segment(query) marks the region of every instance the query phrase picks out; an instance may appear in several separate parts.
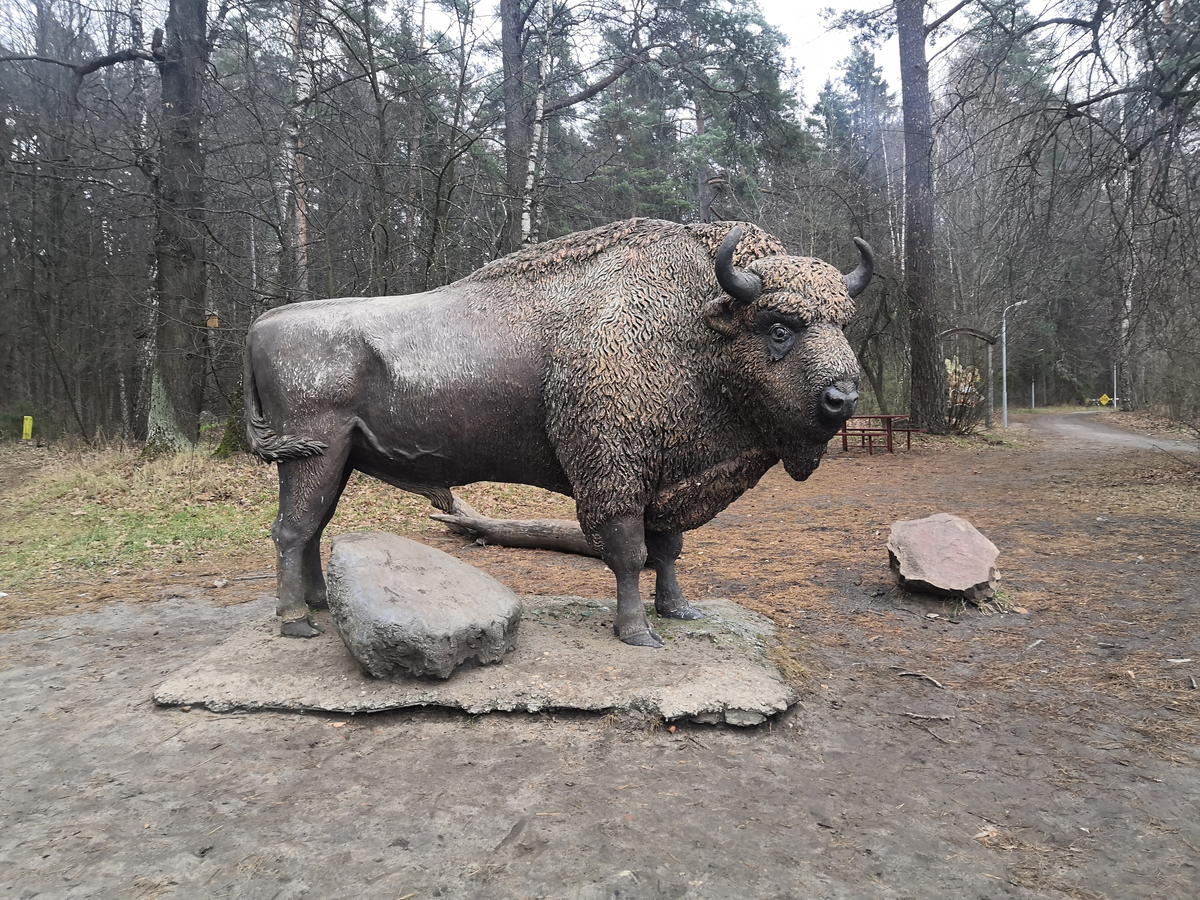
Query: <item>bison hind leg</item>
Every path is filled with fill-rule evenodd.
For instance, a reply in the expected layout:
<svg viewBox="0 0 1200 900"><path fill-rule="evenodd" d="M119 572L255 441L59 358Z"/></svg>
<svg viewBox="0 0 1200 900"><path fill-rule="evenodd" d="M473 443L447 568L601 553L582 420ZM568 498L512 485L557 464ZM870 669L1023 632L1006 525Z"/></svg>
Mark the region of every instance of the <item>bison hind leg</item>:
<svg viewBox="0 0 1200 900"><path fill-rule="evenodd" d="M283 622L280 629L281 636L290 637L309 638L318 636L325 631L308 616L302 618Z"/></svg>
<svg viewBox="0 0 1200 900"><path fill-rule="evenodd" d="M644 647L652 649L661 649L666 645L661 637L651 629L646 631L636 633L620 638L623 642L632 646Z"/></svg>
<svg viewBox="0 0 1200 900"><path fill-rule="evenodd" d="M683 536L681 532L656 532L648 530L644 533L649 561L656 570L655 610L661 617L689 620L704 618L704 613L692 606L684 596L677 580L676 561L682 552Z"/></svg>
<svg viewBox="0 0 1200 900"><path fill-rule="evenodd" d="M354 470L352 466L345 464L337 488L315 534L304 547L302 555L302 569L306 603L309 608L315 610L328 610L327 588L324 576L321 554L321 542L324 531L335 514L338 502Z"/></svg>
<svg viewBox="0 0 1200 900"><path fill-rule="evenodd" d="M320 632L311 620L310 609L327 608L326 587L321 564L320 542L323 531L333 516L339 499L352 471L348 464L349 444L344 441L336 451L317 456L279 462L280 503L278 515L271 529L277 552L277 613L283 620L281 635L296 637L312 637Z"/></svg>

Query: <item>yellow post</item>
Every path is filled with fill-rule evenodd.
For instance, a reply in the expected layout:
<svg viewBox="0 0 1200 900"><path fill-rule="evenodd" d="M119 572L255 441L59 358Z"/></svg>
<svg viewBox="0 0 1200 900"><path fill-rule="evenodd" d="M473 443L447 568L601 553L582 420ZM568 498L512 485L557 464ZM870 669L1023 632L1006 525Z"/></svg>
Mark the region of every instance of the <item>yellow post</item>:
<svg viewBox="0 0 1200 900"><path fill-rule="evenodd" d="M32 416L25 416L23 419L23 428L22 439L27 441L32 439L32 434L33 420Z"/></svg>

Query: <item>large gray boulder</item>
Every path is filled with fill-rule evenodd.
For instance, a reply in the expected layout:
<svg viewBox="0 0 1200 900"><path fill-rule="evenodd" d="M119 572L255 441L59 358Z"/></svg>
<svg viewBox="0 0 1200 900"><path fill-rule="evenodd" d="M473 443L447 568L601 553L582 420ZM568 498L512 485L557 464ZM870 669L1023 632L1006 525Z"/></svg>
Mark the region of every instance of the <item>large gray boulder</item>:
<svg viewBox="0 0 1200 900"><path fill-rule="evenodd" d="M974 603L982 603L994 597L999 575L995 565L999 552L995 545L963 518L944 513L939 513L926 518L893 523L887 544L892 568L897 572L901 586L909 590L965 599Z"/></svg>
<svg viewBox="0 0 1200 900"><path fill-rule="evenodd" d="M485 664L498 662L515 646L522 609L521 599L494 578L434 548L385 532L358 532L334 538L327 575L329 607L337 632L364 672L377 678L405 675L448 678L457 666L469 661Z"/></svg>

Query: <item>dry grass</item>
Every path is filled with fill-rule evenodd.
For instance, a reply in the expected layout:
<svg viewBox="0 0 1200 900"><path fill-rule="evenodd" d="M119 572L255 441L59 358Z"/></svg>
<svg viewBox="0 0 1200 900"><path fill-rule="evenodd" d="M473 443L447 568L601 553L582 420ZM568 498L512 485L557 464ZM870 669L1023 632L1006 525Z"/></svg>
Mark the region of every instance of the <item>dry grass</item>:
<svg viewBox="0 0 1200 900"><path fill-rule="evenodd" d="M768 649L767 656L780 672L788 683L797 688L805 684L811 675L803 660L805 649L801 641L786 630L780 632L777 639Z"/></svg>
<svg viewBox="0 0 1200 900"><path fill-rule="evenodd" d="M42 580L85 578L112 571L166 564L194 563L207 557L256 548L273 513L273 474L263 467L216 460L202 454L177 454L146 460L128 452L37 453L1 450L0 463L9 473L2 483L4 541L0 551L0 582L8 591L25 591Z"/></svg>
<svg viewBox="0 0 1200 900"><path fill-rule="evenodd" d="M1139 410L1134 412L1122 411L1103 421L1118 427L1144 434L1167 436L1177 439L1195 439L1197 435L1195 427L1172 418L1164 412L1152 410Z"/></svg>
<svg viewBox="0 0 1200 900"><path fill-rule="evenodd" d="M262 465L246 456L220 461L203 452L144 457L130 450L0 445L0 593L0 627L13 627L32 616L87 609L111 599L155 595L168 575L225 575L248 568L270 568L274 555L268 529L278 509L275 467ZM329 533L378 529L444 541L445 528L429 519L430 505L423 499L358 475L349 484ZM571 499L521 485L477 484L459 491L479 512L495 517L574 517Z"/></svg>

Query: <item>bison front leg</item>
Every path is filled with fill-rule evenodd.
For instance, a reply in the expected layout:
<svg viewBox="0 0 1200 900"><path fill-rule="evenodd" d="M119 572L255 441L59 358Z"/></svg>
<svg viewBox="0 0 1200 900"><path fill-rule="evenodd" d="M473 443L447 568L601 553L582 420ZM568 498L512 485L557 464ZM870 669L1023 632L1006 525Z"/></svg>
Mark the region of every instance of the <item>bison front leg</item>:
<svg viewBox="0 0 1200 900"><path fill-rule="evenodd" d="M684 596L677 580L676 561L682 552L683 536L680 532L663 533L646 530L645 537L648 557L656 572L655 608L658 615L669 618L692 620L703 618L704 614L690 604Z"/></svg>
<svg viewBox="0 0 1200 900"><path fill-rule="evenodd" d="M617 584L617 611L614 623L614 632L623 642L636 646L659 648L664 647L664 641L650 626L640 597L640 575L647 559L647 549L643 522L640 517L613 520L602 525L596 531L602 558L615 575Z"/></svg>

